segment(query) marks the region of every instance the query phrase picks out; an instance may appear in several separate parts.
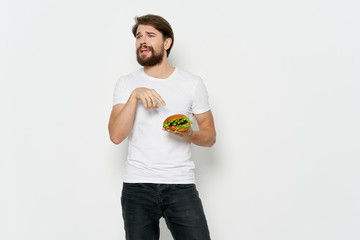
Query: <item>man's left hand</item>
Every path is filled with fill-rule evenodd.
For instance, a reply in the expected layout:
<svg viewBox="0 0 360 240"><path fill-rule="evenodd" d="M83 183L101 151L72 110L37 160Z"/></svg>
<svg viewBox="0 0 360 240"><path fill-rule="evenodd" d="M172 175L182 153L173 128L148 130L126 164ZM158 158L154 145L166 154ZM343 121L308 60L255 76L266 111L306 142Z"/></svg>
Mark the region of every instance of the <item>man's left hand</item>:
<svg viewBox="0 0 360 240"><path fill-rule="evenodd" d="M193 132L191 127L186 131L180 131L172 130L164 128L163 129L163 130L168 132L179 136L182 137L187 140L190 141Z"/></svg>

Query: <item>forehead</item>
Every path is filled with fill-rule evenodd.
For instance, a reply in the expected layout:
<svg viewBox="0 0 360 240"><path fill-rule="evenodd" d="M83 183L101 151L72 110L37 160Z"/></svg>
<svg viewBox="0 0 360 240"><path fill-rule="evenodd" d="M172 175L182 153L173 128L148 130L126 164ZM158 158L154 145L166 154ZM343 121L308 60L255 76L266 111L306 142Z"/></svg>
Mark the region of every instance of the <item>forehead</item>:
<svg viewBox="0 0 360 240"><path fill-rule="evenodd" d="M141 25L143 24L139 25L137 29L136 34L140 33L151 32L158 34L161 34L161 32L160 32L155 28L153 26L147 25Z"/></svg>

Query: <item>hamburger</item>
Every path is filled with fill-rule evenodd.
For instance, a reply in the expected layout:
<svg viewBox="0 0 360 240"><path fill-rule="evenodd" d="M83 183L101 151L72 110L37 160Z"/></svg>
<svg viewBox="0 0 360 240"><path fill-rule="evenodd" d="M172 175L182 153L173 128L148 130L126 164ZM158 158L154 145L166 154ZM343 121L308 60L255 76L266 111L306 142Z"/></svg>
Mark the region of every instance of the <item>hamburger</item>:
<svg viewBox="0 0 360 240"><path fill-rule="evenodd" d="M183 132L188 131L190 127L193 122L186 116L182 114L177 114L170 116L164 120L163 126L166 130L167 129L175 131L179 131Z"/></svg>

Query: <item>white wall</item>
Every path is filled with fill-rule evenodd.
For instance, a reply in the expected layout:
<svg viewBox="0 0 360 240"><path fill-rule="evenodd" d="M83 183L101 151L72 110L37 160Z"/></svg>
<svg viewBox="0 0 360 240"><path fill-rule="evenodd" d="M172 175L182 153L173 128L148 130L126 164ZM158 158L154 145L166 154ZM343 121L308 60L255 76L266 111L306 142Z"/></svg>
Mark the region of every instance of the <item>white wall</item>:
<svg viewBox="0 0 360 240"><path fill-rule="evenodd" d="M354 0L334 1L316 0L294 1L277 0L271 1L187 1L114 1L56 0L7 1L0 5L1 92L0 209L0 240L34 240L125 239L119 199L127 144L113 145L108 138L107 123L111 109L113 88L118 77L138 69L134 51L134 40L131 34L134 16L150 13L159 14L169 20L175 32L175 43L170 59L171 63L203 77L208 89L218 135L216 145L211 149L194 147L194 156L197 166L197 183L204 205L213 239L230 240L238 239L255 240L351 240L360 239L360 177L359 173L360 115L360 65L359 2ZM162 222L162 240L170 239L169 232Z"/></svg>

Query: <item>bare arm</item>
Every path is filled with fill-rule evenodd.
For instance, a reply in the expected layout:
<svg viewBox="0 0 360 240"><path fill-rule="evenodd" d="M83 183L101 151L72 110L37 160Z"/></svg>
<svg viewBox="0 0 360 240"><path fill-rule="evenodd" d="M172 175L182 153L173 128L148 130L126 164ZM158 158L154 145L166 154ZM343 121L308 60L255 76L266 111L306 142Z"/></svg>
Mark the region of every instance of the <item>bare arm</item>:
<svg viewBox="0 0 360 240"><path fill-rule="evenodd" d="M109 122L108 127L109 132L111 141L115 144L120 144L130 133L132 129L135 117L135 113L137 102L135 98L135 100L131 100L129 99L126 104L120 104L114 105L111 114Z"/></svg>
<svg viewBox="0 0 360 240"><path fill-rule="evenodd" d="M135 118L136 109L138 100L141 100L146 110L150 108L158 108L157 99L165 106L165 103L160 96L155 90L146 88L138 88L133 91L128 100L125 104L118 104L114 105L111 114L108 126L111 141L116 144L120 144L130 133L132 129Z"/></svg>
<svg viewBox="0 0 360 240"><path fill-rule="evenodd" d="M200 146L211 147L215 144L216 140L216 133L213 116L211 111L210 110L206 112L201 114L196 114L194 115L198 123L199 127L199 131L192 131L192 129L186 132L180 132L176 131L166 130L167 131L180 136L195 144Z"/></svg>

